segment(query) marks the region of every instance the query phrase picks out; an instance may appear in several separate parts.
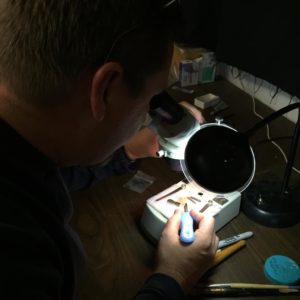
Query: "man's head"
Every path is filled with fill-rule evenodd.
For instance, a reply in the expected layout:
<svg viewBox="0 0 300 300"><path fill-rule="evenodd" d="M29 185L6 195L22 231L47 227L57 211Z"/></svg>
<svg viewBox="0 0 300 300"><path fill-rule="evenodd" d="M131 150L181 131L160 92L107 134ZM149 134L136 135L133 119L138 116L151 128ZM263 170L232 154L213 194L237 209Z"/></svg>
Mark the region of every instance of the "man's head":
<svg viewBox="0 0 300 300"><path fill-rule="evenodd" d="M60 106L66 101L72 101L73 92L86 78L85 97L89 97L91 113L96 121L106 120L105 126L118 138L120 126L112 126L112 119L120 123L126 120L126 116L117 115L111 110L121 103L103 107L108 101L106 97L115 96L113 88L122 90L121 81L125 90L125 83L128 90L123 95L125 103L120 105L119 109L124 109L123 114L128 114L128 110L131 106L133 111L144 103L144 107L150 99L140 99L144 97L150 98L163 87L164 75L160 74L155 80L163 80L156 86L152 81L153 89L146 88L146 83L163 70L167 70L170 54L170 40L168 22L163 15L165 5L170 1L164 0L37 0L32 1L22 0L2 0L0 4L0 85L6 86L12 93L17 101L41 108ZM139 99L138 103L125 98ZM144 114L145 107L139 110ZM89 134L87 128L85 134Z"/></svg>
<svg viewBox="0 0 300 300"><path fill-rule="evenodd" d="M120 62L125 69L129 82L141 81L146 76L160 69L165 59L164 55L166 51L166 32L164 32L163 20L153 22L152 16L158 19L167 0L142 0L70 0L37 0L33 1L21 0L14 1L2 0L0 6L0 80L10 85L17 95L30 101L55 102L55 98L78 80L82 72L99 67L106 59Z"/></svg>

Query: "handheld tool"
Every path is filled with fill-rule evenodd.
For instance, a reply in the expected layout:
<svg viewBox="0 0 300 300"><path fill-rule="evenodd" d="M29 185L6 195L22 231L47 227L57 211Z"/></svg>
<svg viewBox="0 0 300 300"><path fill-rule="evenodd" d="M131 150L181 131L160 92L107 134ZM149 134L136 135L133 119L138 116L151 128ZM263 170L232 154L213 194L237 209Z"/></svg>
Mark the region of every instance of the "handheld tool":
<svg viewBox="0 0 300 300"><path fill-rule="evenodd" d="M181 216L181 223L180 240L184 243L192 243L194 240L195 239L193 227L193 220L188 210L188 207L186 202L184 206L184 211Z"/></svg>

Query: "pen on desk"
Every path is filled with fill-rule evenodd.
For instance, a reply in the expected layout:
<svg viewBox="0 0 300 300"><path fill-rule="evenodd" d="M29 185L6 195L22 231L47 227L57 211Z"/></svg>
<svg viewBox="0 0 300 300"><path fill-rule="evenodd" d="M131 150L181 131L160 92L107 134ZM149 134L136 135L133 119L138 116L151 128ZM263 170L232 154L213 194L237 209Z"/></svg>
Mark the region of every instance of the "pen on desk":
<svg viewBox="0 0 300 300"><path fill-rule="evenodd" d="M227 297L248 296L256 296L271 295L275 295L300 294L300 286L276 285L263 284L249 283L220 283L218 284L213 284L205 286L199 288L197 294L204 296L220 296Z"/></svg>
<svg viewBox="0 0 300 300"><path fill-rule="evenodd" d="M241 248L246 245L246 241L244 240L240 240L234 244L227 247L222 250L218 251L215 255L212 267L214 267L231 255Z"/></svg>
<svg viewBox="0 0 300 300"><path fill-rule="evenodd" d="M220 241L219 242L218 248L220 249L235 243L235 242L249 238L253 236L253 232L252 231L248 231L248 232L241 233L237 235L224 239Z"/></svg>

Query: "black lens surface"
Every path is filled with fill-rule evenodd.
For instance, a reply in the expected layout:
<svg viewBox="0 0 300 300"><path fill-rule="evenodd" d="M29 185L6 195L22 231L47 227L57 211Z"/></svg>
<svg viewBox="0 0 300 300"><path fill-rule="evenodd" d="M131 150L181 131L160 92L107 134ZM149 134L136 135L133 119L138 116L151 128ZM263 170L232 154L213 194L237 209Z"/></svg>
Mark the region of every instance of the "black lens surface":
<svg viewBox="0 0 300 300"><path fill-rule="evenodd" d="M210 191L218 193L227 193L235 191L244 186L251 177L254 168L253 155L247 139L242 134L224 126L215 125L217 126L209 126L201 129L191 137L187 145L185 152L185 162L187 170L191 177L200 185Z"/></svg>

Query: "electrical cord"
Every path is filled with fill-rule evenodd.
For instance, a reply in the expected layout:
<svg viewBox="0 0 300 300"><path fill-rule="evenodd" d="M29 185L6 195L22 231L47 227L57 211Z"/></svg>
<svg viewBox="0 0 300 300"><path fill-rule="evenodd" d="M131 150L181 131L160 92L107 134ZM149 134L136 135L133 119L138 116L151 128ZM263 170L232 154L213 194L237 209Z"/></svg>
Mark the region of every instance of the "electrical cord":
<svg viewBox="0 0 300 300"><path fill-rule="evenodd" d="M284 159L285 163L289 162L288 161L287 157L284 151L277 143L273 141L270 135L270 129L269 124L266 125L267 133L267 138L281 153ZM253 111L254 115L255 115L261 119L265 119L261 115L257 113L256 109L255 94L255 86L253 86L253 92L251 95L253 106ZM299 174L300 174L300 170L294 167L292 167L292 170ZM273 98L275 97L277 93L276 92L273 96Z"/></svg>
<svg viewBox="0 0 300 300"><path fill-rule="evenodd" d="M262 78L260 84L258 88L256 90L256 77L253 78L255 78L253 86L253 91L251 95L253 106L253 112L258 118L263 119L264 119L264 117L257 113L256 108L255 98L255 94L259 91L262 85L263 81ZM284 159L285 163L289 162L288 161L287 157L283 149L274 141L273 140L270 135L270 129L269 124L266 124L267 136L267 140L273 144L280 152L282 155ZM242 87L243 91L247 93L240 74L245 73L237 68L236 69L238 70L238 74L234 77L234 68L232 65L230 69L231 73L231 74L234 79L239 79L241 87ZM281 88L277 87L273 95L270 94L271 98L270 103L271 104L274 99L278 94L280 89ZM299 174L300 174L300 170L293 166L292 170ZM290 102L291 102L293 97L291 97Z"/></svg>
<svg viewBox="0 0 300 300"><path fill-rule="evenodd" d="M289 102L289 106L292 102L292 99L296 96L292 95Z"/></svg>
<svg viewBox="0 0 300 300"><path fill-rule="evenodd" d="M273 95L272 95L270 100L270 104L272 104L273 101L278 94L280 89L279 87L276 87L276 90Z"/></svg>
<svg viewBox="0 0 300 300"><path fill-rule="evenodd" d="M254 77L253 92L251 95L253 106L253 114L259 118L263 120L264 118L263 116L256 112L255 94L260 90L263 82L262 78L260 84L257 89L255 88L256 84L256 77ZM267 134L267 140L273 144L279 151L282 155L285 162L286 164L288 161L287 157L284 151L271 137L269 124L266 124ZM241 86L244 92L247 93L242 79L241 76L244 72L243 71L236 68L238 73L237 75L234 75L234 68L232 65L230 69L231 75L234 79L239 79L240 83ZM274 98L278 95L280 88L276 86L276 89L273 95L269 95L271 96L270 104L273 102ZM293 166L292 170L299 174L300 174L300 170ZM290 102L292 101L293 97L291 97Z"/></svg>
<svg viewBox="0 0 300 300"><path fill-rule="evenodd" d="M262 78L258 87L254 92L255 95L260 89L262 85L264 80ZM257 78L255 76L254 78L254 88L256 86L256 82Z"/></svg>
<svg viewBox="0 0 300 300"><path fill-rule="evenodd" d="M293 138L293 136L279 136L281 137L272 138L272 141L287 140L289 140ZM267 139L263 139L259 141L254 144L253 148L254 148L263 144L268 143L271 141Z"/></svg>
<svg viewBox="0 0 300 300"><path fill-rule="evenodd" d="M231 75L234 79L240 78L241 73L242 71L237 68L236 67L238 74L236 75L234 75L234 68L232 65L230 69Z"/></svg>

